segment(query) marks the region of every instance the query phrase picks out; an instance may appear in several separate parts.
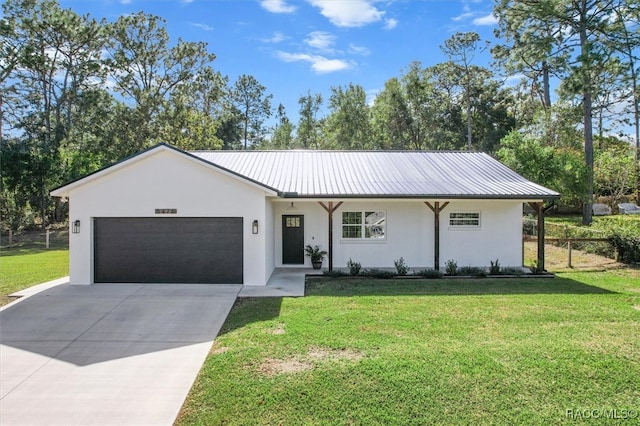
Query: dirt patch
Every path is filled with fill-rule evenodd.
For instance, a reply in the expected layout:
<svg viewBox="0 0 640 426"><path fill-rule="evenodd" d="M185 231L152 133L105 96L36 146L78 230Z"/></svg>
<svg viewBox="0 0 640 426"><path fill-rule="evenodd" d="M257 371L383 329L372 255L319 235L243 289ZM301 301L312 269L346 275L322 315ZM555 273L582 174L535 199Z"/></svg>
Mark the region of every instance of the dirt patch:
<svg viewBox="0 0 640 426"><path fill-rule="evenodd" d="M568 268L568 251L566 247L560 247L549 244L545 244L545 268L549 271L555 272L578 271L603 271L627 268L627 265L621 263L609 258L589 253L574 249L572 251L572 267ZM537 256L537 243L533 242L524 242L525 254L525 265L530 265Z"/></svg>
<svg viewBox="0 0 640 426"><path fill-rule="evenodd" d="M311 347L307 355L312 360L320 361L329 360L342 360L357 361L363 358L364 354L360 352L347 348L337 349L332 349L317 347Z"/></svg>
<svg viewBox="0 0 640 426"><path fill-rule="evenodd" d="M219 347L214 344L212 348L209 353L212 355L217 355L225 353L229 350L229 347L223 346L219 346Z"/></svg>
<svg viewBox="0 0 640 426"><path fill-rule="evenodd" d="M635 309L639 311L640 311L640 305L636 305L638 306L634 306L634 310Z"/></svg>
<svg viewBox="0 0 640 426"><path fill-rule="evenodd" d="M293 357L285 359L278 359L268 358L257 367L258 371L266 376L271 377L282 374L292 374L309 370L324 362L338 362L343 361L352 362L356 362L364 357L363 353L348 348L336 349L317 347L314 346L309 349L307 353L301 356Z"/></svg>
<svg viewBox="0 0 640 426"><path fill-rule="evenodd" d="M281 335L286 333L285 326L284 324L278 324L278 327L274 329L271 330L271 334L276 335Z"/></svg>
<svg viewBox="0 0 640 426"><path fill-rule="evenodd" d="M258 367L258 371L269 377L281 374L289 374L296 373L308 370L314 366L310 363L304 362L294 359L281 360L273 359L267 359Z"/></svg>

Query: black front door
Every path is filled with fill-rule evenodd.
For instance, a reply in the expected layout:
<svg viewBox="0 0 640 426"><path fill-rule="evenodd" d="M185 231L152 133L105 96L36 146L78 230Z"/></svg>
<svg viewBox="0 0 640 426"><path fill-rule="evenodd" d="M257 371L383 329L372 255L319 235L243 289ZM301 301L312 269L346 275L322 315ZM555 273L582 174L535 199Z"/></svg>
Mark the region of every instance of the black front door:
<svg viewBox="0 0 640 426"><path fill-rule="evenodd" d="M304 264L304 215L287 215L282 217L282 229L283 251L282 263L286 265L289 264Z"/></svg>

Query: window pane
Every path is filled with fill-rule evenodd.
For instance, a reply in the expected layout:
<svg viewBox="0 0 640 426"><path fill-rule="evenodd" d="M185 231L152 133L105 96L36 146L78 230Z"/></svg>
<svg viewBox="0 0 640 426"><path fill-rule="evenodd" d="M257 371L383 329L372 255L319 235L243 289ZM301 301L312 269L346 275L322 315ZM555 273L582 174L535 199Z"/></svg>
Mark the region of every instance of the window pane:
<svg viewBox="0 0 640 426"><path fill-rule="evenodd" d="M453 212L449 214L449 222L450 226L455 227L480 227L480 212L469 212L465 213L459 212Z"/></svg>
<svg viewBox="0 0 640 426"><path fill-rule="evenodd" d="M361 229L362 229L360 225L344 225L343 228L342 238L361 238Z"/></svg>
<svg viewBox="0 0 640 426"><path fill-rule="evenodd" d="M342 224L344 225L357 224L361 224L362 222L362 213L360 212L343 212L342 215Z"/></svg>
<svg viewBox="0 0 640 426"><path fill-rule="evenodd" d="M371 212L365 212L365 238L384 238L386 233L386 216L385 212L378 211L376 212L369 211Z"/></svg>

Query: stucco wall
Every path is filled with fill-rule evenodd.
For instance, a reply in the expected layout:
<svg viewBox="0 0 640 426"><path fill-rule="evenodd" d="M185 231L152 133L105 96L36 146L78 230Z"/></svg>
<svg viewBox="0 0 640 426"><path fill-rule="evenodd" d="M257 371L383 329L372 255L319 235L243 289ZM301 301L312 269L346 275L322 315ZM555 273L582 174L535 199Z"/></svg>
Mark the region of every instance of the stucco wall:
<svg viewBox="0 0 640 426"><path fill-rule="evenodd" d="M333 264L335 268L344 268L349 258L361 263L363 267L394 267L394 260L403 257L409 266L415 268L433 267L434 253L434 213L420 200L413 201L395 200L375 200L357 201L343 200L344 202L334 214L334 255ZM498 258L502 266L521 266L522 240L522 203L518 201L473 200L469 201L452 201L440 214L440 267L449 259L455 260L459 266L489 266L490 261ZM328 249L328 221L326 211L315 201L294 201L295 209L291 210L290 201L284 202L279 200L274 203L274 221L276 266L282 266L282 236L281 219L283 214L301 214L305 216L305 244L318 244L324 249ZM386 238L382 240L348 240L342 238L342 211L375 211L386 212ZM480 212L481 227L470 229L455 229L449 227L449 214L453 212ZM305 267L311 266L307 257ZM327 267L326 260L323 267Z"/></svg>
<svg viewBox="0 0 640 426"><path fill-rule="evenodd" d="M440 233L441 244L440 261L442 266L448 260L455 260L459 266L489 266L491 261L498 259L501 266L522 266L522 202L506 201L499 200L497 201L478 201L452 202L441 212ZM481 224L479 228L471 229L457 229L449 227L449 212L480 212Z"/></svg>
<svg viewBox="0 0 640 426"><path fill-rule="evenodd" d="M268 229L266 217L265 194L262 190L170 151L160 151L72 190L70 194L70 222L81 220L81 233L70 235L70 275L72 284L89 284L93 283L92 218L99 217L243 217L244 251L243 267L244 283L250 285L265 285L265 247ZM155 215L155 208L177 208L177 215ZM251 224L256 218L262 226L258 235L251 234Z"/></svg>

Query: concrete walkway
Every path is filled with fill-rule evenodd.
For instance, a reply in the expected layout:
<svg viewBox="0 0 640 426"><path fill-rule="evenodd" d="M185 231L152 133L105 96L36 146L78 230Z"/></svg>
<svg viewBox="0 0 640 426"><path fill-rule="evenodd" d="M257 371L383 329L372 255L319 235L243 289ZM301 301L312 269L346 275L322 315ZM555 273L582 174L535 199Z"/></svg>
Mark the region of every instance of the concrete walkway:
<svg viewBox="0 0 640 426"><path fill-rule="evenodd" d="M76 286L61 284L32 295L0 311L0 425L172 425L188 392L233 304L242 287L238 285L143 285L139 284Z"/></svg>

